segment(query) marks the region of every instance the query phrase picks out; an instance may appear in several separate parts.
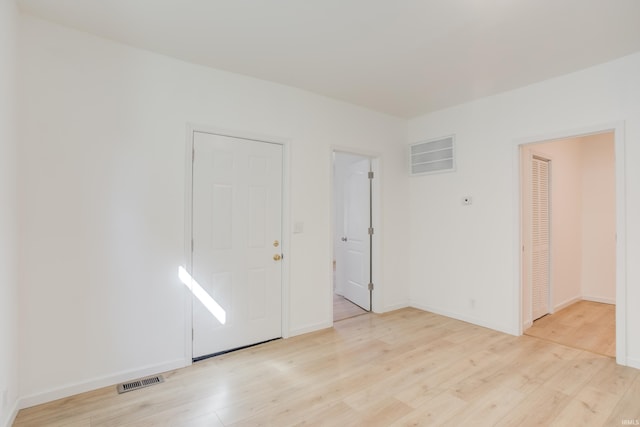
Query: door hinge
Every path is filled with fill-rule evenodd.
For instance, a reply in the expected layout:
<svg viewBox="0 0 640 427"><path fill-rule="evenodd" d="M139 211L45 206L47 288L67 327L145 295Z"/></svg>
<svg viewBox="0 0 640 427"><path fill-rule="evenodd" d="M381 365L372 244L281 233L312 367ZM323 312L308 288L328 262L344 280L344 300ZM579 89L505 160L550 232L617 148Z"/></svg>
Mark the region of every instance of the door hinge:
<svg viewBox="0 0 640 427"><path fill-rule="evenodd" d="M369 171L368 174L368 179L373 179L374 177L374 173L373 171Z"/></svg>
<svg viewBox="0 0 640 427"><path fill-rule="evenodd" d="M192 327L192 342L194 339L194 330Z"/></svg>
<svg viewBox="0 0 640 427"><path fill-rule="evenodd" d="M191 239L191 252L195 251L194 250L194 241L195 240Z"/></svg>
<svg viewBox="0 0 640 427"><path fill-rule="evenodd" d="M195 148L193 148L192 151L192 164L195 160Z"/></svg>
<svg viewBox="0 0 640 427"><path fill-rule="evenodd" d="M368 228L368 233L369 235L373 235L374 233L374 229L375 228L372 227Z"/></svg>
<svg viewBox="0 0 640 427"><path fill-rule="evenodd" d="M374 285L373 283L369 283L368 286L368 290L371 291L374 289Z"/></svg>

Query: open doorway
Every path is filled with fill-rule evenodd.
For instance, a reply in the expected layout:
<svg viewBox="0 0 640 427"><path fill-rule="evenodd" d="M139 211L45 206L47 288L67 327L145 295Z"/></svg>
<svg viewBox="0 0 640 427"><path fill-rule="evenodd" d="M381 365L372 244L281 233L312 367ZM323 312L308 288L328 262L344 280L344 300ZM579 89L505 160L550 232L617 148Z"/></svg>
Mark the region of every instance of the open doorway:
<svg viewBox="0 0 640 427"><path fill-rule="evenodd" d="M583 136L528 144L520 146L522 196L522 317L524 334L530 335L612 357L616 357L616 215L616 184L615 133L611 131Z"/></svg>
<svg viewBox="0 0 640 427"><path fill-rule="evenodd" d="M372 311L373 271L372 265L373 233L373 211L372 198L373 162L370 157L357 154L333 151L333 254L333 322Z"/></svg>

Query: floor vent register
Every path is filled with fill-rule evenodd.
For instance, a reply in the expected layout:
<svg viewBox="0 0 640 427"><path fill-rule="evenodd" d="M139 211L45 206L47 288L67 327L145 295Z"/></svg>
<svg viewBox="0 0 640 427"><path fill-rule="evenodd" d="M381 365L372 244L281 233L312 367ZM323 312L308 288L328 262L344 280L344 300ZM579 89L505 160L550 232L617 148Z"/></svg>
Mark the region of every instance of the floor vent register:
<svg viewBox="0 0 640 427"><path fill-rule="evenodd" d="M131 391L147 387L164 382L164 378L160 374L155 376L147 377L129 382L118 384L117 389L118 393L120 394Z"/></svg>

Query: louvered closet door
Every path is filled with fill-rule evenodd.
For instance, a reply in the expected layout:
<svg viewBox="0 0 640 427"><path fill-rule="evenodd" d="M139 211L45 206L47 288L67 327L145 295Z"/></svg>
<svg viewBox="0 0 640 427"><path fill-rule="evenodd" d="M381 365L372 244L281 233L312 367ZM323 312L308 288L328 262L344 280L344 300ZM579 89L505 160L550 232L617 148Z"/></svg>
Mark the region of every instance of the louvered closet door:
<svg viewBox="0 0 640 427"><path fill-rule="evenodd" d="M533 321L549 313L550 285L550 245L549 174L549 160L533 156L532 160L531 177L531 208L532 232L531 241L532 245L531 260L532 297L532 309Z"/></svg>

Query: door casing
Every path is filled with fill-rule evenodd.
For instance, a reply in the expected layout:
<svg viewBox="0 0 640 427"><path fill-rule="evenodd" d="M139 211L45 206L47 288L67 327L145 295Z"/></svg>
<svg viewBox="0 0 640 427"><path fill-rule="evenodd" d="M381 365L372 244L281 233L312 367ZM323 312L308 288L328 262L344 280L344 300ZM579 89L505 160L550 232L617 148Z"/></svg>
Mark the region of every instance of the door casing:
<svg viewBox="0 0 640 427"><path fill-rule="evenodd" d="M333 189L334 185L333 163L334 153L342 153L355 155L369 158L371 161L371 169L374 173L374 177L372 185L372 202L373 225L374 231L371 250L372 268L372 280L374 287L372 295L371 312L381 312L383 309L383 297L384 283L382 283L381 264L383 257L381 241L383 230L381 224L381 208L383 203L381 193L381 185L383 178L381 171L381 155L377 152L337 146L332 146L328 157L329 169L331 178L329 200L328 204L331 221L331 227L329 235L329 244L331 249L330 258L327 264L330 270L329 278L333 276L333 260L335 259L334 246L334 242L336 226L333 213L335 208L334 195ZM333 320L333 284L331 280L327 285L327 300L331 308L330 317Z"/></svg>
<svg viewBox="0 0 640 427"><path fill-rule="evenodd" d="M182 265L187 271L191 273L192 263L191 241L193 230L192 214L193 190L193 140L195 132L209 133L224 136L278 144L282 145L283 151L283 180L282 203L282 240L281 245L283 256L282 263L282 337L287 339L290 335L290 320L289 316L290 298L290 285L289 276L290 268L289 259L291 235L290 196L290 143L288 139L242 131L225 129L199 124L188 123L186 131L185 158L185 189L184 254ZM192 339L193 317L193 298L188 292L184 292L184 367L192 364L193 352Z"/></svg>
<svg viewBox="0 0 640 427"><path fill-rule="evenodd" d="M579 137L608 132L613 132L614 136L615 163L616 221L616 362L621 365L628 366L627 355L627 319L626 300L627 292L626 269L626 211L625 154L624 121L602 124L576 129L562 131L514 140L513 150L514 174L513 179L515 196L513 200L514 206L514 231L516 236L514 250L518 255L519 265L514 274L514 281L516 288L514 294L514 317L513 321L518 335L522 335L524 327L523 320L523 265L522 211L523 195L521 180L523 172L520 151L522 145Z"/></svg>

